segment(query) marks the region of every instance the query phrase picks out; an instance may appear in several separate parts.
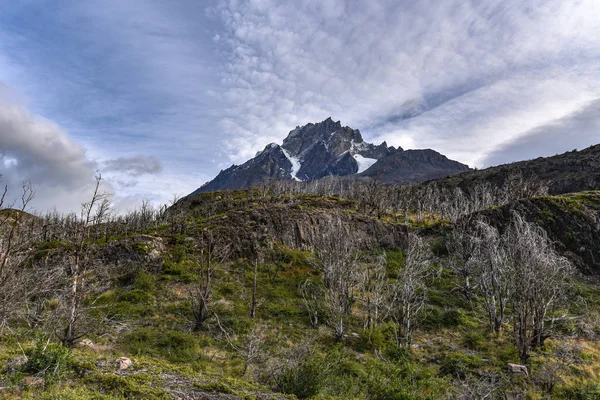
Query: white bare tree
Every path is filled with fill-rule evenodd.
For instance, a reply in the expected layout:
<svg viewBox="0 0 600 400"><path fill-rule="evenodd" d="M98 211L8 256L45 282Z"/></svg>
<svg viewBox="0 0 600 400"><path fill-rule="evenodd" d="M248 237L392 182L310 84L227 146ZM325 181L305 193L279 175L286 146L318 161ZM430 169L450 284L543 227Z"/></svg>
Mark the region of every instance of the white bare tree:
<svg viewBox="0 0 600 400"><path fill-rule="evenodd" d="M557 253L554 248L545 231L535 224L527 222L520 214L513 213L511 224L504 237L504 244L511 269L509 273L514 284L514 288L510 299L513 318L514 337L520 357L524 362L528 359L531 346L541 345L546 337L550 335L550 327L546 326L548 314L563 305L569 290L573 268L568 260Z"/></svg>
<svg viewBox="0 0 600 400"><path fill-rule="evenodd" d="M392 284L387 314L395 323L397 341L399 345L410 346L417 323L422 316L427 303L427 285L436 272L432 262L432 254L429 246L417 235L410 234L405 255L405 265L397 272L398 280Z"/></svg>
<svg viewBox="0 0 600 400"><path fill-rule="evenodd" d="M346 228L339 214L335 214L321 224L320 229L315 238L314 245L316 256L316 265L323 274L323 285L321 307L326 325L331 329L336 340L341 341L346 333L348 318L351 313L353 304L355 303L359 280L357 242L351 233Z"/></svg>

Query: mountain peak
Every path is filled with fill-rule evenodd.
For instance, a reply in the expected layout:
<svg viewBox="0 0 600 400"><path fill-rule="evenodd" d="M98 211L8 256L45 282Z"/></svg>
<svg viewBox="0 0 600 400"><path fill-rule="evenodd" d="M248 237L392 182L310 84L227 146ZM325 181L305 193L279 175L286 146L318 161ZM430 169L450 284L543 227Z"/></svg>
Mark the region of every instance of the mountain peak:
<svg viewBox="0 0 600 400"><path fill-rule="evenodd" d="M370 173L374 170L412 181L413 175L417 174L417 179L450 175L465 170L466 166L450 160L443 162L429 154L421 154L421 150L401 156L395 154L404 152L401 148L388 147L386 142L376 145L364 141L359 130L345 126L329 117L320 122L297 127L290 132L281 145L270 143L252 159L239 166L235 166L223 171L212 181L204 185L194 193L199 193L217 190L246 188L267 179L298 180L305 181L319 179L328 175L343 176L349 175L374 176ZM399 174L393 169L409 167L406 174ZM417 173L421 168L423 172Z"/></svg>
<svg viewBox="0 0 600 400"><path fill-rule="evenodd" d="M326 147L330 150L335 157L338 157L345 152L351 150L353 143L363 143L363 139L359 131L346 126L342 126L341 121L335 121L330 117L316 124L310 123L290 131L288 135L283 142L282 147L289 152L292 156L302 158L304 153L308 151L320 142L323 142Z"/></svg>

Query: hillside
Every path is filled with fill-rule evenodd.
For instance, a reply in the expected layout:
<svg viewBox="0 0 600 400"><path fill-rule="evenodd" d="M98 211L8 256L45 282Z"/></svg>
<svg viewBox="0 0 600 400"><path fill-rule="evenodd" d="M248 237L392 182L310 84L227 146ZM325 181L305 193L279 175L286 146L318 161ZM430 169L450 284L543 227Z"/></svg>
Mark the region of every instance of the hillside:
<svg viewBox="0 0 600 400"><path fill-rule="evenodd" d="M502 325L504 334L490 334L485 297L475 291L467 297L451 238L461 225L441 218L437 213L414 208L407 214L393 206L377 213L365 199L246 190L203 194L182 199L166 213L136 214L88 228L80 253L86 278L81 290L74 347L61 344L68 315L72 277L68 269L80 236L65 221L52 225L36 220L27 228L35 238L24 251L9 260L20 263L11 284L19 291L11 298L6 290L0 297L3 322L0 338L0 394L2 398L193 399L346 399L479 398L486 395L494 399L551 396L558 399L595 398L600 394L600 346L597 323L600 306L600 287L594 280L597 273L598 192L522 200L477 213L506 232L513 209L532 221L540 220L559 250L568 255L588 278L575 274L568 280L555 281L557 286L569 283L568 296L552 310L553 324L546 327L543 344L533 345L524 361L511 335L516 322L511 310ZM417 296L405 299L419 308L410 331L404 331L398 302L388 303L387 291L403 296L398 283L407 282L407 274L419 264L426 274L413 276ZM351 296L346 298L323 281L336 265L342 266ZM327 308L330 300L351 302L346 314ZM18 361L25 352L28 362Z"/></svg>
<svg viewBox="0 0 600 400"><path fill-rule="evenodd" d="M554 196L547 196L520 200L499 208L483 212L483 215L495 225L499 227L506 226L512 213L517 212L528 220L542 227L556 244L558 250L570 259L583 274L600 276L600 192L596 191Z"/></svg>
<svg viewBox="0 0 600 400"><path fill-rule="evenodd" d="M541 157L531 160L522 161L463 173L436 181L441 184L452 186L458 186L464 189L474 185L486 182L500 187L510 179L511 175L521 174L526 179L534 179L548 185L549 193L554 195L600 189L600 144L579 151L575 150L551 157Z"/></svg>
<svg viewBox="0 0 600 400"><path fill-rule="evenodd" d="M298 181L308 182L328 176L346 176L350 178L362 176L377 176L383 181L397 184L419 182L430 179L451 175L469 170L467 166L451 160L432 150L413 150L405 151L401 148L388 147L386 143L375 145L364 141L359 130L353 129L329 118L321 122L296 128L290 132L281 145L274 143L268 145L254 157L241 165L234 165L222 171L211 181L206 183L192 194L196 194L222 190L245 189L269 180Z"/></svg>

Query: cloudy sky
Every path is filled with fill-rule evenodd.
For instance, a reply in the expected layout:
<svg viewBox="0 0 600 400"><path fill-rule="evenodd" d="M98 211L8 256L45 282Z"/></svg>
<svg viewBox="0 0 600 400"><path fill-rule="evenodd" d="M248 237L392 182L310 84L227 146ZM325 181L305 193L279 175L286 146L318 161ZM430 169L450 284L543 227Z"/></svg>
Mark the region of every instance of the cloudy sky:
<svg viewBox="0 0 600 400"><path fill-rule="evenodd" d="M187 194L231 164L243 162L271 141L279 142L296 126L330 117L361 130L366 140L411 148L433 148L461 162L480 167L583 148L600 141L600 0L289 0L0 0L0 171L3 183L17 189L23 179L30 179L37 191L35 209L74 210L88 195L96 169L106 178L106 189L115 192L115 206L125 210L143 199L162 203L175 194Z"/></svg>

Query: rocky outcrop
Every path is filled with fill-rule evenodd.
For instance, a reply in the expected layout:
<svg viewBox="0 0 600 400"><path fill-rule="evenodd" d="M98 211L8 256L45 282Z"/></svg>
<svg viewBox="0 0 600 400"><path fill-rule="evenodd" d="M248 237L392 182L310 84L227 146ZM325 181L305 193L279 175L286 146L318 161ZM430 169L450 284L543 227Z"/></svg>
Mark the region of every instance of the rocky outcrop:
<svg viewBox="0 0 600 400"><path fill-rule="evenodd" d="M529 376L528 370L526 366L517 364L508 363L507 365L507 369L510 374L514 376L520 376L518 377L528 378Z"/></svg>
<svg viewBox="0 0 600 400"><path fill-rule="evenodd" d="M332 216L339 216L348 234L353 236L357 241L372 245L379 245L385 248L393 248L405 243L407 228L403 225L382 222L373 216L357 213L351 201L315 196L294 197L288 201L268 202L248 199L246 202L235 198L243 192L220 192L186 197L175 205L173 211L185 210L199 216L211 218L205 223L210 224L211 229L229 240L235 252L242 256L252 251L257 243L269 244L278 243L294 248L311 248L323 225L331 222Z"/></svg>
<svg viewBox="0 0 600 400"><path fill-rule="evenodd" d="M547 196L520 200L496 209L488 210L481 213L490 223L503 230L509 223L512 213L516 212L523 216L527 221L536 223L546 231L549 237L555 244L557 250L570 259L581 272L587 275L600 275L600 190L559 196Z"/></svg>
<svg viewBox="0 0 600 400"><path fill-rule="evenodd" d="M126 357L118 357L120 358L116 359L114 363L116 368L120 371L124 371L132 367L134 365L133 364L132 360Z"/></svg>
<svg viewBox="0 0 600 400"><path fill-rule="evenodd" d="M27 356L23 355L24 356L20 356L7 360L5 368L6 372L6 373L11 374L16 372L28 362L29 360Z"/></svg>

